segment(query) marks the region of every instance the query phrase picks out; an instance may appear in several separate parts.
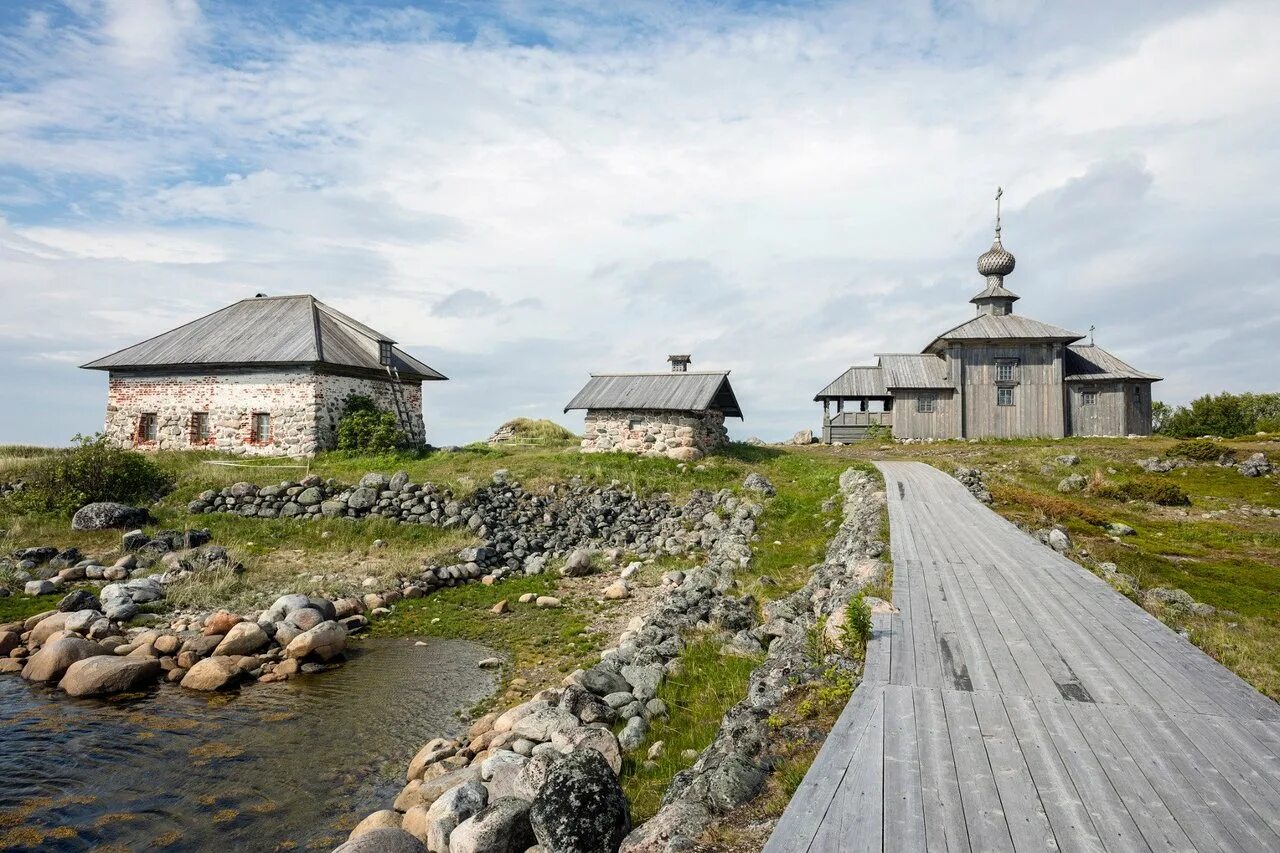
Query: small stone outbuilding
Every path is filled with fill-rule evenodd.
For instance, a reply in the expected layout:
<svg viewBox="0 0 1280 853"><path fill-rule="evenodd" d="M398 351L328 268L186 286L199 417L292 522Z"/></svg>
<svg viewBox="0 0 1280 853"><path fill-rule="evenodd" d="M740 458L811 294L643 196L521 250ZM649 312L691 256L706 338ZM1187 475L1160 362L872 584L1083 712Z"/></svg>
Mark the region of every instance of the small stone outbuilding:
<svg viewBox="0 0 1280 853"><path fill-rule="evenodd" d="M686 355L669 356L671 372L612 374L594 374L563 411L586 410L582 452L622 452L692 461L728 444L726 417L744 418L730 383L728 371L690 371L691 356Z"/></svg>
<svg viewBox="0 0 1280 853"><path fill-rule="evenodd" d="M422 405L422 383L447 378L396 347L394 340L307 295L247 298L211 314L82 366L109 372L105 433L115 445L143 450L213 450L247 456L306 456L337 446L337 423L349 395L369 396L380 409L395 413L401 430L415 445L426 442Z"/></svg>

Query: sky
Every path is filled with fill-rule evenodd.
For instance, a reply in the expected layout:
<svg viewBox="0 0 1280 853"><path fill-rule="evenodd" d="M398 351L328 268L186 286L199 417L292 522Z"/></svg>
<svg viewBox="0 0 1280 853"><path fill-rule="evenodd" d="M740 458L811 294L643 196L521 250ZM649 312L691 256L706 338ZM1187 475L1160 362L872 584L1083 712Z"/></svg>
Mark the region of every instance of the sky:
<svg viewBox="0 0 1280 853"><path fill-rule="evenodd" d="M984 286L973 262L991 243L996 186L1004 186L1004 244L1019 260L1006 285L1021 296L1017 312L1085 333L1137 368L1163 376L1154 396L1176 404L1211 391L1280 391L1275 360L1280 333L1280 52L1273 49L1280 13L1276 3L1151 2L727 2L232 2L228 0L10 0L0 5L0 443L58 444L103 425L106 375L78 365L256 293L310 293L395 339L452 380L425 386L428 439L439 445L481 439L510 417L547 417L580 429L583 414L560 411L592 372L665 370L667 353L692 352L695 369L728 369L747 419L729 423L732 437L779 440L822 420L813 395L848 367L882 352L913 352L974 313L967 300Z"/></svg>

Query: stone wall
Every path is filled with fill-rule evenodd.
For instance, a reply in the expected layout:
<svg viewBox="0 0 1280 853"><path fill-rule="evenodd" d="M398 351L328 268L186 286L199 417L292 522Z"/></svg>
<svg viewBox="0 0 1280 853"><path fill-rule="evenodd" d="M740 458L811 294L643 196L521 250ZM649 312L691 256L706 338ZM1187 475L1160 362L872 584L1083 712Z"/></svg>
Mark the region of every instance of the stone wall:
<svg viewBox="0 0 1280 853"><path fill-rule="evenodd" d="M320 448L336 447L337 438L336 429L345 401L350 394L357 394L371 398L380 410L398 413L391 381L387 379L374 379L322 374L316 376L317 441ZM406 435L425 440L425 427L422 412L422 385L420 381L403 381L400 385L400 391L410 413L409 422L400 417L400 428Z"/></svg>
<svg viewBox="0 0 1280 853"><path fill-rule="evenodd" d="M625 452L648 456L663 456L684 461L693 461L729 442L723 413L718 411L700 413L641 410L610 410L596 409L587 412L581 448L583 452Z"/></svg>
<svg viewBox="0 0 1280 853"><path fill-rule="evenodd" d="M105 432L110 440L121 446L147 450L206 449L246 456L312 455L317 450L315 378L309 370L276 370L272 371L228 371L215 374L114 373L110 374ZM266 442L258 443L252 440L251 417L257 411L271 414L271 434ZM194 412L208 412L209 441L195 442L192 427ZM141 415L156 414L158 423L156 441L148 441L139 437Z"/></svg>
<svg viewBox="0 0 1280 853"><path fill-rule="evenodd" d="M235 370L204 374L112 373L109 380L105 433L119 446L148 450L206 449L243 456L307 456L336 446L336 424L347 395L354 393L371 397L384 410L396 412L390 381L317 374L308 369L290 370ZM404 383L401 387L413 421L401 427L408 433L423 436L421 383ZM264 443L252 440L252 414L265 412L271 416L270 436ZM153 442L140 438L140 423L142 414L157 415L157 437ZM201 442L194 438L193 413L208 413L209 440Z"/></svg>

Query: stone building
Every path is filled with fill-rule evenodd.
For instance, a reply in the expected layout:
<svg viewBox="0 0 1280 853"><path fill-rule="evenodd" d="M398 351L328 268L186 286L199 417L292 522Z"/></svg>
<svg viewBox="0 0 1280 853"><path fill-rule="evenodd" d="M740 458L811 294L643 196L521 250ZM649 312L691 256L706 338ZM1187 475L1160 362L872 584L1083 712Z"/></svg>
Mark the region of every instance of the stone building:
<svg viewBox="0 0 1280 853"><path fill-rule="evenodd" d="M400 428L413 444L425 443L421 383L447 378L395 347L395 341L307 295L247 298L182 326L89 363L83 368L109 372L105 433L117 445L145 450L206 449L247 456L306 456L337 446L337 421L349 394L369 396L380 409L396 413Z"/></svg>
<svg viewBox="0 0 1280 853"><path fill-rule="evenodd" d="M1161 378L1138 370L1076 332L1013 313L1019 296L1006 288L1004 280L1015 268L1015 257L1002 246L998 196L995 237L992 247L977 258L977 269L986 287L969 301L976 306L976 316L940 334L919 353L879 354L875 365L852 366L814 396L823 406L823 442L856 441L890 431L897 439L932 439L1150 435L1152 430L1152 384Z"/></svg>
<svg viewBox="0 0 1280 853"><path fill-rule="evenodd" d="M661 373L594 374L563 411L586 410L582 452L624 452L692 461L728 443L725 418L743 416L730 383L728 371L690 371L691 357L687 355L669 356L672 371Z"/></svg>

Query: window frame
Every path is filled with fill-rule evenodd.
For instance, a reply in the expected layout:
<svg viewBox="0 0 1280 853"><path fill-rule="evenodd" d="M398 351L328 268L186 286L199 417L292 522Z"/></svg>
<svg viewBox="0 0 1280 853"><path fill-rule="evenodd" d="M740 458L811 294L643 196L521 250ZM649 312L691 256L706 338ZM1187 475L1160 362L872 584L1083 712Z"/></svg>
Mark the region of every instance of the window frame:
<svg viewBox="0 0 1280 853"><path fill-rule="evenodd" d="M996 403L997 407L1012 407L1016 406L1016 402L1014 394L1014 387L1010 385L997 386L997 396ZM1007 396L1007 402L1005 401Z"/></svg>
<svg viewBox="0 0 1280 853"><path fill-rule="evenodd" d="M922 414L932 414L936 413L938 395L934 392L921 392L917 398L917 413Z"/></svg>
<svg viewBox="0 0 1280 853"><path fill-rule="evenodd" d="M202 444L209 443L212 439L212 434L210 426L208 411L192 411L190 421L190 440L192 444Z"/></svg>
<svg viewBox="0 0 1280 853"><path fill-rule="evenodd" d="M270 444L272 440L273 426L273 420L270 412L255 411L250 414L250 443L260 445ZM260 418L265 418L265 436L261 435L258 428Z"/></svg>
<svg viewBox="0 0 1280 853"><path fill-rule="evenodd" d="M1081 389L1081 406L1095 406L1097 403L1098 390L1094 389Z"/></svg>
<svg viewBox="0 0 1280 853"><path fill-rule="evenodd" d="M1000 384L1018 384L1020 381L1020 358L997 358L995 361L995 370L996 382ZM1008 376L1003 375L1007 371Z"/></svg>
<svg viewBox="0 0 1280 853"><path fill-rule="evenodd" d="M392 362L392 343L387 341L379 341L379 361L382 366L387 367L391 366Z"/></svg>
<svg viewBox="0 0 1280 853"><path fill-rule="evenodd" d="M158 436L159 426L158 413L152 412L144 412L139 414L136 441L143 443L153 443L158 442Z"/></svg>

